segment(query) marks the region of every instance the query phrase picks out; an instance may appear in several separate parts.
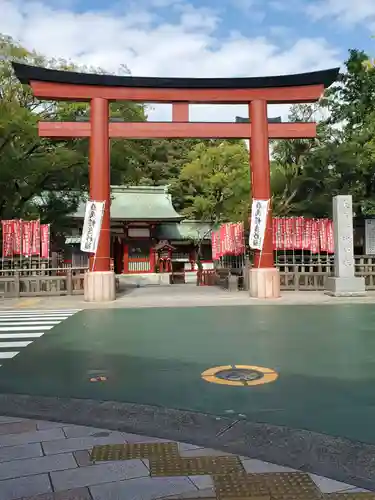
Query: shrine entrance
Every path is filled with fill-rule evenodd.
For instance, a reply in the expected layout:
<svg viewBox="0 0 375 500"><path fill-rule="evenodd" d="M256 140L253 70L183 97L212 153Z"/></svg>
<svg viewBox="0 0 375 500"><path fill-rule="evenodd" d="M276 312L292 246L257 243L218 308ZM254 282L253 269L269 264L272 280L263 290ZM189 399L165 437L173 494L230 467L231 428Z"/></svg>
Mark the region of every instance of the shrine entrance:
<svg viewBox="0 0 375 500"><path fill-rule="evenodd" d="M48 100L90 101L90 122L39 122L39 133L40 137L61 138L90 138L90 200L106 201L95 265L87 275L85 294L86 300L106 301L114 299L115 274L110 269L110 138L144 139L149 138L202 138L250 139L250 155L252 198L259 200L271 200L269 151L269 139L293 139L312 138L316 136L316 123L268 122L267 104L309 103L318 101L325 89L335 81L339 72L338 68L304 74L251 78L158 78L103 75L59 71L13 63L14 71L21 83L30 85L36 98ZM280 276L274 265L272 234L272 210L268 209L263 249L255 252L254 266L250 272L250 295L260 298L274 298L280 296ZM122 100L146 103L172 103L172 122L141 122L133 123L109 122L109 102ZM194 123L189 121L189 104L247 104L249 111L249 122L219 123Z"/></svg>

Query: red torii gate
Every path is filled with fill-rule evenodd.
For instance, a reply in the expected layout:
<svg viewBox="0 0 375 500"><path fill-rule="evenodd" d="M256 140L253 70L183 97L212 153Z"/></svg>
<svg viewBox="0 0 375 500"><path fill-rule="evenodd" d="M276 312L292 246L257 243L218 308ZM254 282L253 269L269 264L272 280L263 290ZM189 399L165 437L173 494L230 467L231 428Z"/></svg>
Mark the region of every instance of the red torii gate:
<svg viewBox="0 0 375 500"><path fill-rule="evenodd" d="M106 300L114 298L114 274L110 272L110 159L109 138L141 139L146 138L235 138L250 139L250 152L252 195L254 199L271 199L269 153L269 139L285 139L312 138L316 136L316 123L268 123L267 104L316 102L327 88L335 81L339 72L338 68L302 74L270 77L242 78L163 78L118 76L60 71L13 63L14 71L21 83L30 85L36 98L48 100L90 101L90 122L39 122L39 136L54 138L90 137L90 199L106 202L96 259L95 270L87 281L88 290L85 297L89 300ZM272 214L270 209L268 217L262 253L256 251L254 266L251 272L251 295L257 297L279 297L279 277L274 265L272 238ZM172 122L150 122L122 123L109 121L109 102L120 100L147 103L172 103ZM212 104L248 104L250 123L189 123L189 103Z"/></svg>

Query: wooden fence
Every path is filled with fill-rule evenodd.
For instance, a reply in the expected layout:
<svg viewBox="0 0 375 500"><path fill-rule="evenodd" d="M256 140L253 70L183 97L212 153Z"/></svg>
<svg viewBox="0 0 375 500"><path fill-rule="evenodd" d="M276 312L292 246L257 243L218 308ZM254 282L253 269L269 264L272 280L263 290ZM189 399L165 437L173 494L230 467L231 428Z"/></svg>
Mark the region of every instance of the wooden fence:
<svg viewBox="0 0 375 500"><path fill-rule="evenodd" d="M280 272L280 284L281 290L307 291L324 290L327 277L334 275L334 264L331 262L320 262L308 264L286 264L278 265ZM359 277L365 277L366 290L375 290L375 257L367 256L355 256L355 275Z"/></svg>
<svg viewBox="0 0 375 500"><path fill-rule="evenodd" d="M12 298L31 296L51 296L74 295L79 295L84 293L84 275L87 268L44 268L42 269L24 269L0 270L0 297L8 298Z"/></svg>
<svg viewBox="0 0 375 500"><path fill-rule="evenodd" d="M280 272L280 288L284 291L324 291L327 277L334 275L334 263L333 259L320 260L307 263L279 262L276 265ZM217 268L215 284L223 288L230 289L248 289L248 280L245 270L245 274L241 282L241 276L238 276L238 269L222 268ZM355 256L355 275L359 277L365 277L366 290L375 290L375 257L371 256ZM237 287L229 286L230 280L230 276L234 277L237 276Z"/></svg>

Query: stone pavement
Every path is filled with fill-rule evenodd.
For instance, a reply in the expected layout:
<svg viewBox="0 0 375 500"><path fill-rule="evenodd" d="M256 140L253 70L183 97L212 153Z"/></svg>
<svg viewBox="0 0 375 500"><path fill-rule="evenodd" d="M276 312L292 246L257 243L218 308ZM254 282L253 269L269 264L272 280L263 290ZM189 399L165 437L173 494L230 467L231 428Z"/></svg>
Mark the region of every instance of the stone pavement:
<svg viewBox="0 0 375 500"><path fill-rule="evenodd" d="M375 499L375 495L346 484L247 457L241 457L184 443L176 443L150 437L67 424L7 417L0 417L0 500L117 500L188 499L207 498L225 500L261 499L266 500L312 500L325 498L335 500ZM104 445L123 445L114 449ZM92 450L95 457L89 457Z"/></svg>
<svg viewBox="0 0 375 500"><path fill-rule="evenodd" d="M116 301L105 303L89 303L84 301L83 295L69 296L35 297L15 299L5 299L0 297L0 310L5 309L78 309L101 308L128 308L151 307L186 307L243 305L256 306L264 304L271 305L327 304L370 303L375 303L375 291L369 291L365 297L332 297L325 295L323 291L311 291L296 292L292 291L282 292L281 298L267 300L251 298L247 291L231 292L215 287L208 286L200 287L193 285L186 284L184 285L160 286L153 286L137 288L129 288L119 294Z"/></svg>

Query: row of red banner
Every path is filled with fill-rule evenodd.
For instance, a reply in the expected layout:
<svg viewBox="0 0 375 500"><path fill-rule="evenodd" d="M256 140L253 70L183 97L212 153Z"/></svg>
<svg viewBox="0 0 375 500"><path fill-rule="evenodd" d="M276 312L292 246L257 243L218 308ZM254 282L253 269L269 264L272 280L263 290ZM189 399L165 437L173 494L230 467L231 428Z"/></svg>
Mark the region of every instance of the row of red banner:
<svg viewBox="0 0 375 500"><path fill-rule="evenodd" d="M315 219L300 217L291 217L289 218L273 218L273 246L275 250L307 250L314 254L322 252L334 254L334 245L333 222L329 219Z"/></svg>
<svg viewBox="0 0 375 500"><path fill-rule="evenodd" d="M334 254L334 245L333 224L331 219L315 219L300 217L291 217L289 218L273 218L273 244L274 250L305 250L315 254L322 252ZM242 255L245 251L245 242L244 227L242 223L228 223L220 226L219 230L213 231L211 235L212 249L212 257L214 261L225 255Z"/></svg>
<svg viewBox="0 0 375 500"><path fill-rule="evenodd" d="M225 255L242 255L245 251L245 242L244 227L243 223L227 223L220 226L219 230L215 231L212 231L211 235L212 249L212 259L216 260Z"/></svg>
<svg viewBox="0 0 375 500"><path fill-rule="evenodd" d="M37 256L43 259L48 259L50 252L50 224L40 224L40 220L26 221L18 220L2 220L2 256L10 258L18 255L26 257Z"/></svg>

